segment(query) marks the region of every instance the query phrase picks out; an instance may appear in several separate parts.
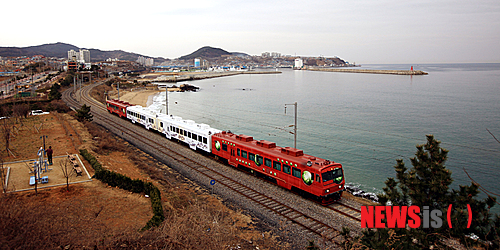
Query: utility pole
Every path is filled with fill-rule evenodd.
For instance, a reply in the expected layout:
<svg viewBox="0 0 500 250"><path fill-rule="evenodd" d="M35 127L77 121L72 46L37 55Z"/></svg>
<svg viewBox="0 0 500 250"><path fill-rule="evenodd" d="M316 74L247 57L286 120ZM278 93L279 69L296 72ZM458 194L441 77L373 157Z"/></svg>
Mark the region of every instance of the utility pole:
<svg viewBox="0 0 500 250"><path fill-rule="evenodd" d="M168 86L165 85L166 89L166 95L165 93L166 97L166 115L168 115Z"/></svg>
<svg viewBox="0 0 500 250"><path fill-rule="evenodd" d="M297 148L296 144L297 140L297 102L296 102L292 104L285 104L285 113L286 115L286 111L287 105L294 105L295 113L295 117L294 132L293 131L294 137L294 148Z"/></svg>

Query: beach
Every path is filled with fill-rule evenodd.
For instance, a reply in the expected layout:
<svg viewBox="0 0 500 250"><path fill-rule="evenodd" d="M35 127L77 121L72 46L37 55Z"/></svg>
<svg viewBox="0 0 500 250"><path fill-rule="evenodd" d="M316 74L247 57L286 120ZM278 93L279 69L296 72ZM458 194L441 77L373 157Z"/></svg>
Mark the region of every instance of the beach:
<svg viewBox="0 0 500 250"><path fill-rule="evenodd" d="M152 101L148 103L148 99L157 93L162 92L161 90L153 89L132 89L131 91L129 90L121 90L120 93L120 100L128 102L134 105L139 105L145 107L149 105ZM109 96L110 99L116 99L118 96L115 94Z"/></svg>

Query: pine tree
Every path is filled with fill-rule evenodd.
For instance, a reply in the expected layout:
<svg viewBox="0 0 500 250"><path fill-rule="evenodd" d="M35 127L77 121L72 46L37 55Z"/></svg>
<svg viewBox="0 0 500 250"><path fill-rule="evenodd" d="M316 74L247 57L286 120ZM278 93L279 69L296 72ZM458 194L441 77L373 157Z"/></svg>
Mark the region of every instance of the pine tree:
<svg viewBox="0 0 500 250"><path fill-rule="evenodd" d="M50 89L50 91L48 95L49 100L57 100L61 99L62 95L59 91L60 85L58 84L54 84Z"/></svg>
<svg viewBox="0 0 500 250"><path fill-rule="evenodd" d="M89 112L91 111L91 107L84 104L81 108L77 110L76 116L79 121L82 122L86 120L87 121L92 121L93 115Z"/></svg>
<svg viewBox="0 0 500 250"><path fill-rule="evenodd" d="M415 205L421 208L427 205L429 210L437 209L442 211L443 226L439 228L402 228L390 229L384 228L375 230L371 229L364 231L360 241L363 245L373 248L427 248L433 245L441 245L443 235L455 237L463 242L474 243L466 235L475 234L483 240L491 240L494 245L498 245L499 235L498 224L500 224L500 216L493 220L489 210L495 203L495 198L489 197L484 200L477 200L479 184L473 183L469 186L460 186L459 190L450 190L449 186L452 184L451 171L445 167L448 151L440 147L440 142L434 139L433 135L427 135L427 144L417 145L417 151L414 157L410 159L413 168L408 170L402 159L398 159L395 168L397 178L388 178L383 189L384 194L379 195L379 201L382 205L405 206ZM446 217L449 204L453 205L451 216L452 228L448 228ZM471 208L473 214L471 226L467 228L468 212L467 203Z"/></svg>

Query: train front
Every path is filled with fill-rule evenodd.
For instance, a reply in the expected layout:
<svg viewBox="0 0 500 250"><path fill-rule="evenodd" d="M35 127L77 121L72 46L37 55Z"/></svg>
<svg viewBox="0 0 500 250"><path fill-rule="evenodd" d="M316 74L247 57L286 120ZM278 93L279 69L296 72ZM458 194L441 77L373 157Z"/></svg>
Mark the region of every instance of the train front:
<svg viewBox="0 0 500 250"><path fill-rule="evenodd" d="M342 195L343 191L345 191L345 180L342 165L339 163L331 163L324 167L320 168L321 181L322 189L322 194L319 196L321 200L322 204L329 204L334 202L340 199Z"/></svg>

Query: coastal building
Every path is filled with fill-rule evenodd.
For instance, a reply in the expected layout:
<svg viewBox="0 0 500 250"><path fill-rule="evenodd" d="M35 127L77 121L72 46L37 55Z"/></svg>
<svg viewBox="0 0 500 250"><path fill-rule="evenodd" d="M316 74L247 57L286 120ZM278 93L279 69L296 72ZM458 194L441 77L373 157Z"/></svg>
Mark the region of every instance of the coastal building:
<svg viewBox="0 0 500 250"><path fill-rule="evenodd" d="M200 67L200 59L199 58L195 58L194 61L194 67Z"/></svg>
<svg viewBox="0 0 500 250"><path fill-rule="evenodd" d="M294 68L299 69L301 69L302 68L304 64L303 65L303 60L300 58L296 58L294 62Z"/></svg>

